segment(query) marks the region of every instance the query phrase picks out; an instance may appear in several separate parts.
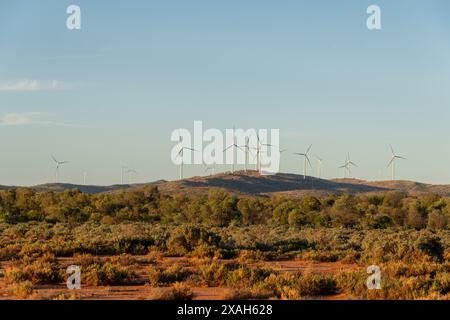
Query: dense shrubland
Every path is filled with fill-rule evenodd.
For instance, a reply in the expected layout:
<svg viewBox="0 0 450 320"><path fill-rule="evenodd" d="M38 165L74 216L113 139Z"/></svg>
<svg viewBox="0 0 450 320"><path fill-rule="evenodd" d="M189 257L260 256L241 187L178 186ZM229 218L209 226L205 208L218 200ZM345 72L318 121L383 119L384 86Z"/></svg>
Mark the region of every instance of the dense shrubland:
<svg viewBox="0 0 450 320"><path fill-rule="evenodd" d="M155 292L154 299L193 299L192 286L228 287L227 297L235 299L268 298L294 299L342 293L355 298L388 299L444 299L450 296L450 199L432 195L412 198L396 191L380 195L305 197L301 199L241 197L214 190L204 197L169 196L160 194L155 187L114 194L89 195L73 190L60 193L35 193L28 189L0 191L0 262L8 262L8 267L0 271L0 276L10 285L11 291L18 297L30 295L36 286L65 283L67 277L65 257L81 267L83 274L83 285L96 286L143 283L153 287L171 288ZM356 266L336 274L292 273L275 270L264 265L278 260L293 260L311 262L339 262ZM381 267L383 273L382 290L367 290L365 268L373 263ZM140 278L135 272L136 256L146 257L145 279ZM166 257L181 257L189 263L168 265L160 262Z"/></svg>
<svg viewBox="0 0 450 320"><path fill-rule="evenodd" d="M357 229L384 229L393 227L417 229L445 229L449 227L450 215L450 198L443 198L432 194L419 197L411 197L401 192L389 192L382 195L346 195L317 198L309 196L299 199L292 199L281 197L262 198L252 197L239 197L217 189L212 189L207 196L188 197L182 195L170 196L160 194L156 187L148 187L138 190L112 194L90 195L71 189L61 193L36 193L29 189L16 189L0 191L0 221L11 223L34 221L44 221L50 223L64 222L74 224L90 221L100 222L104 224L115 224L128 221L158 222L162 224L191 224L215 227L226 227L232 225L246 226L257 224L267 224L287 226L294 228L342 227Z"/></svg>

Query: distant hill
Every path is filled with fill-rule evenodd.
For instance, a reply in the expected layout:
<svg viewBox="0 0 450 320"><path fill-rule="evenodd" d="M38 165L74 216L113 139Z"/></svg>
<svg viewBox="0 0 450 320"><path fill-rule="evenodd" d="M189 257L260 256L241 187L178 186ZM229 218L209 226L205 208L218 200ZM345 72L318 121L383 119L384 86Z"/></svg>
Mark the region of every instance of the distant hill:
<svg viewBox="0 0 450 320"><path fill-rule="evenodd" d="M367 186L360 184L343 183L310 177L303 178L303 176L292 174L260 175L257 171L239 172L232 173L222 173L212 176L200 177L196 177L175 181L160 183L156 184L161 192L169 194L183 193L188 194L202 194L207 193L210 188L220 188L233 193L253 195L263 195L282 194L288 196L301 196L306 194L319 195L334 193L336 194L349 193L361 193L386 191L382 187L372 186Z"/></svg>
<svg viewBox="0 0 450 320"><path fill-rule="evenodd" d="M182 180L170 181L163 180L145 184L118 185L106 186L90 186L70 184L48 184L38 185L31 188L39 192L51 191L56 192L77 188L83 192L91 194L120 192L122 191L139 189L147 185L156 185L163 194L177 194L198 195L207 194L211 188L219 188L229 192L244 195L256 195L260 196L281 195L293 197L300 197L306 195L320 196L330 194L345 194L380 193L398 190L403 191L411 195L417 195L429 193L434 193L444 196L450 196L450 185L436 185L426 184L410 181L367 181L355 179L340 179L328 180L311 177L304 179L302 175L281 173L274 175L261 175L255 171L240 171L233 173L221 173L210 176L186 178ZM12 187L0 186L0 189L7 189Z"/></svg>
<svg viewBox="0 0 450 320"><path fill-rule="evenodd" d="M298 197L306 195L311 195L320 196L330 194L345 194L380 193L392 191L403 191L411 195L417 195L429 193L434 193L444 196L450 196L450 185L434 185L426 184L410 181L381 181L375 182L353 179L345 179L325 180L307 176L305 180L302 175L281 173L274 175L261 175L255 171L239 171L234 173L221 173L211 176L186 178L182 180L161 182L156 184L161 192L168 194L175 194L179 193L190 194L205 194L212 188L220 188L227 191L239 194L258 195L282 195L294 197Z"/></svg>
<svg viewBox="0 0 450 320"><path fill-rule="evenodd" d="M154 182L145 184L131 184L117 185L105 186L87 185L83 185L63 183L51 183L38 185L30 187L22 187L4 186L0 186L0 190L3 190L15 188L29 188L34 190L37 192L62 192L66 190L77 189L84 193L92 194L107 193L115 192L124 191L142 188L147 185L152 185L164 182L164 180Z"/></svg>
<svg viewBox="0 0 450 320"><path fill-rule="evenodd" d="M404 180L388 181L368 181L353 179L336 179L332 181L347 183L355 184L359 184L367 186L371 186L384 188L390 190L397 190L406 192L411 195L418 195L428 193L434 193L446 197L450 196L450 185L436 185Z"/></svg>

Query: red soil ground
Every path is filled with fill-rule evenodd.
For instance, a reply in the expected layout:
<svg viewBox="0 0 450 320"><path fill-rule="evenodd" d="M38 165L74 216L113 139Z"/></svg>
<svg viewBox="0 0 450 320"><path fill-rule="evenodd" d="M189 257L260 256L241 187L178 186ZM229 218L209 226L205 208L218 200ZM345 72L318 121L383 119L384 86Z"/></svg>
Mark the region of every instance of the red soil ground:
<svg viewBox="0 0 450 320"><path fill-rule="evenodd" d="M82 290L68 290L64 284L56 285L40 285L36 286L33 294L29 299L52 299L63 294L66 298L75 295L76 299L89 300L144 300L149 299L156 290L170 290L170 288L153 288L147 284L145 284L147 277L146 271L150 264L145 257L136 257L137 262L135 270L139 277L141 284L135 284L115 286L101 286L97 287L87 286L82 286ZM353 264L344 264L340 262L316 262L292 260L286 261L278 261L249 263L250 267L260 266L284 272L293 272L329 274L334 274L342 270L353 270L359 267ZM229 289L220 287L193 287L194 299L199 300L224 300ZM163 258L157 265L167 266L175 264L184 265L187 267L192 266L192 261L186 258ZM4 278L0 278L0 300L11 299L18 299L12 295ZM323 297L314 297L314 299L324 299L343 300L348 298L344 293L339 295ZM60 258L59 263L66 265L71 264L71 259L65 258ZM0 270L3 270L12 264L9 262L0 262Z"/></svg>

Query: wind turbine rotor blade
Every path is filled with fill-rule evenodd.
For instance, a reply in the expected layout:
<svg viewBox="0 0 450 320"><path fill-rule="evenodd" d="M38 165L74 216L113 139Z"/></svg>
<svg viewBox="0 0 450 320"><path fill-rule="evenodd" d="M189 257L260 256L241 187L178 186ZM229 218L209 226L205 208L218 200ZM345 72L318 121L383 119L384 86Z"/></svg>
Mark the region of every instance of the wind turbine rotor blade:
<svg viewBox="0 0 450 320"><path fill-rule="evenodd" d="M312 143L308 148L305 154L308 154L312 147Z"/></svg>
<svg viewBox="0 0 450 320"><path fill-rule="evenodd" d="M390 147L392 155L395 155L394 149L393 148L391 144L390 143Z"/></svg>
<svg viewBox="0 0 450 320"><path fill-rule="evenodd" d="M235 145L231 145L229 146L222 151L224 152L228 150L234 146Z"/></svg>
<svg viewBox="0 0 450 320"><path fill-rule="evenodd" d="M312 169L312 165L308 156L306 154L305 157L306 158L308 163L309 163L310 168Z"/></svg>
<svg viewBox="0 0 450 320"><path fill-rule="evenodd" d="M246 151L239 146L238 145L234 145L235 147L244 152Z"/></svg>
<svg viewBox="0 0 450 320"><path fill-rule="evenodd" d="M401 156L395 156L395 158L397 158L401 159L406 160L406 158Z"/></svg>
<svg viewBox="0 0 450 320"><path fill-rule="evenodd" d="M390 167L394 161L395 160L395 156L393 156L388 164L388 167Z"/></svg>

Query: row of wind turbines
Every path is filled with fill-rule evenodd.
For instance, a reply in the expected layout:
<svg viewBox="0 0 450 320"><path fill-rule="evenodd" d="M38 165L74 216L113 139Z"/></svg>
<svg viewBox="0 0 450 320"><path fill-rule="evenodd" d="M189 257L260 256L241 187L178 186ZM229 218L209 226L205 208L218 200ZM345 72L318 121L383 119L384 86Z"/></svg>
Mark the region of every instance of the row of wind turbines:
<svg viewBox="0 0 450 320"><path fill-rule="evenodd" d="M232 148L233 154L233 160L231 166L231 173L235 173L237 149L243 151L245 154L244 171L248 171L250 154L253 154L254 160L256 157L256 171L261 173L261 153L266 152L266 148L275 147L275 145L262 143L258 135L256 146L251 146L249 137L247 137L243 146L237 145L235 136L233 143L226 147L222 152L226 152ZM312 144L303 152L296 152L292 155L303 158L302 167L303 165L303 179L306 180L309 166L313 170L310 158L310 152L312 148ZM187 151L197 152L197 150L183 145L183 140L180 134L179 139L180 149L177 155L180 158L179 173L180 180L184 178L184 152ZM387 166L391 168L391 179L396 181L396 166L398 160L406 160L406 158L395 153L393 146L389 144L391 153L391 158ZM351 160L350 153L347 153L344 164L338 167L343 170L343 178L351 178L351 168L359 166ZM125 184L125 178L127 178L128 184L132 184L132 176L138 174L137 170L121 165L121 185ZM51 157L55 165L55 183L59 183L60 168L70 162L68 161L59 161L52 154ZM317 161L317 176L319 179L323 177L324 159L315 154L314 157ZM204 172L213 175L216 173L216 164L210 165L204 164ZM87 172L83 172L83 182L85 186L87 182ZM281 155L289 149L282 149L278 148L281 164Z"/></svg>
<svg viewBox="0 0 450 320"><path fill-rule="evenodd" d="M137 175L138 173L135 169L129 168L123 165L121 165L121 185L125 184L125 178L127 175L127 183L130 184L132 183L132 175ZM59 183L59 178L60 168L64 165L70 163L69 161L59 161L52 155L51 154L51 159L52 159L55 165L55 183ZM83 184L87 186L87 172L83 172Z"/></svg>
<svg viewBox="0 0 450 320"><path fill-rule="evenodd" d="M249 161L249 157L251 150L255 151L254 157L256 157L256 171L261 172L261 153L268 147L274 147L273 145L261 143L259 136L257 136L257 146L250 146L249 138L247 137L244 145L241 146L236 143L236 138L234 137L233 143L226 147L223 151L224 153L231 149L233 150L233 160L231 166L231 173L235 173L235 167L237 166L236 159L237 150L242 150L245 154L244 171L248 171ZM303 157L303 179L306 181L308 164L312 171L313 169L310 158L310 152L312 148L312 143L305 152L296 152L292 155ZM179 135L179 143L181 147L176 157L181 159L179 167L180 171L180 180L184 178L183 172L184 164L183 160L185 151L199 152L196 149L184 146L182 137ZM388 164L388 168L391 167L391 179L396 181L396 162L400 159L406 160L406 158L395 153L393 146L389 144L391 152L391 158ZM343 169L343 178L351 178L351 167L359 167L356 163L351 160L350 153L347 153L345 163L337 168ZM318 162L317 171L317 176L319 179L323 177L324 159L316 154L314 156ZM216 170L216 164L210 165L204 164L205 169L205 173L210 173L210 175L214 175ZM281 155L289 149L278 149L281 164Z"/></svg>

